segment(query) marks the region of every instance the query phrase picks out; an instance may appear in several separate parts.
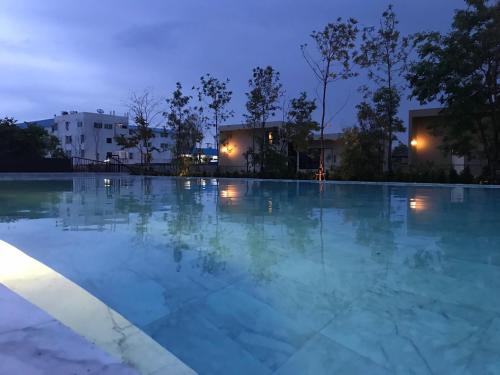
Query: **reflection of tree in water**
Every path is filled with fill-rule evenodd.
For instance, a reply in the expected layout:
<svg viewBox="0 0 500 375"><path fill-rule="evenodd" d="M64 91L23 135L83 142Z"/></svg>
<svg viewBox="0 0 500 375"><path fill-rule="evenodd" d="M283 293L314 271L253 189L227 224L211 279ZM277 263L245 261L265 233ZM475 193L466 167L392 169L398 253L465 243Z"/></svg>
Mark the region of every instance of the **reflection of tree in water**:
<svg viewBox="0 0 500 375"><path fill-rule="evenodd" d="M256 281L262 283L270 282L274 276L271 267L276 264L278 258L276 252L269 249L266 239L265 230L263 225L255 224L247 224L247 244L250 257L251 258L250 271Z"/></svg>
<svg viewBox="0 0 500 375"><path fill-rule="evenodd" d="M191 184L191 180L179 179L175 179L171 185L173 190L172 194L168 194L170 209L166 214L167 228L167 233L173 248L173 258L177 265L177 271L180 271L184 252L191 248L186 239L195 239L197 243L203 242L202 225L202 214L203 210L202 197L202 190L200 184Z"/></svg>
<svg viewBox="0 0 500 375"><path fill-rule="evenodd" d="M140 184L140 189L138 194L133 193L127 196L116 194L116 211L128 214L131 213L136 213L138 218L135 226L138 239L144 241L147 235L149 223L155 209L154 205L156 197L152 193L152 179L147 177L141 178L143 179L133 181L130 185L133 189L134 184Z"/></svg>
<svg viewBox="0 0 500 375"><path fill-rule="evenodd" d="M42 181L28 181L0 181L0 222L13 222L22 219L55 218L59 216L59 206L64 192L72 192L73 188L72 180L60 181Z"/></svg>
<svg viewBox="0 0 500 375"><path fill-rule="evenodd" d="M392 255L397 249L394 231L400 224L391 221L391 191L393 187L389 186L359 186L352 185L348 186L337 186L335 195L338 200L342 201L342 210L345 221L353 224L356 229L356 240L359 244L370 248L372 256L380 262L389 262Z"/></svg>
<svg viewBox="0 0 500 375"><path fill-rule="evenodd" d="M288 185L288 192L286 204L281 204L282 210L280 216L286 229L288 239L293 249L296 249L303 253L316 241L312 235L314 229L318 227L319 220L314 214L314 208L311 204L311 200L315 200L318 196L318 192L316 184L293 183Z"/></svg>

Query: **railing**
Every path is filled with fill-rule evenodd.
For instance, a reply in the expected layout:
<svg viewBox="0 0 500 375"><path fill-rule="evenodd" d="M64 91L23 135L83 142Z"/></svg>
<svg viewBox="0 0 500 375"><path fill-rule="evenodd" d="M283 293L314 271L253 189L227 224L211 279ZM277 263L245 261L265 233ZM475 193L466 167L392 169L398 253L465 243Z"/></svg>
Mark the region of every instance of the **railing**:
<svg viewBox="0 0 500 375"><path fill-rule="evenodd" d="M78 157L71 157L73 172L95 172L118 173L131 173L132 171L130 167L122 163L115 159L109 159L109 161L101 161Z"/></svg>

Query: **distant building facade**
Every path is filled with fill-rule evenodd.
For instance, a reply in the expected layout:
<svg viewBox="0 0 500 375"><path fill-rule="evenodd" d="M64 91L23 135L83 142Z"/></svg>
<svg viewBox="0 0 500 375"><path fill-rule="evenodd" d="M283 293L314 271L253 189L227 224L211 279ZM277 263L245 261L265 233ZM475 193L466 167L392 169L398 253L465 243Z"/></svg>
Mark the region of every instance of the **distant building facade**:
<svg viewBox="0 0 500 375"><path fill-rule="evenodd" d="M52 119L35 121L31 121L47 129L49 133L57 137L64 152L70 157L78 157L95 160L102 161L112 158L119 159L122 163L132 164L141 163L141 154L137 148L122 149L117 143L115 137L122 135L130 137L136 130L136 126L129 126L128 117L112 114L70 111L62 113ZM171 159L171 148L172 140L164 130L154 129L155 137L151 141L152 145L160 151L152 151L152 163L169 163Z"/></svg>
<svg viewBox="0 0 500 375"><path fill-rule="evenodd" d="M426 109L410 110L408 131L409 139L408 143L409 149L409 156L408 161L410 166L416 166L430 164L442 169L447 170L454 168L457 173L461 173L467 166L471 173L476 176L480 175L486 164L486 160L481 160L465 156L456 155L451 152L444 152L441 147L443 143L442 137L432 133L429 127L433 124L439 125L438 121L444 121L440 116L441 108L434 108L430 109Z"/></svg>
<svg viewBox="0 0 500 375"><path fill-rule="evenodd" d="M218 159L220 171L244 172L253 170L251 163L251 157L247 157L245 153L254 147L258 152L260 144L260 140L264 137L265 142L276 145L276 142L281 142L279 135L280 130L283 125L282 121L273 121L266 123L265 128L260 128L252 129L246 124L238 124L219 126L219 138L220 142ZM319 158L321 146L319 137L316 133L307 153L298 153L294 152L290 145L279 144L278 146L288 154L293 153L296 155L289 155L296 165L296 170L305 171L312 171L317 170L319 163ZM332 170L340 165L340 157L342 149L342 144L340 138L340 134L334 133L324 134L325 170ZM254 146L254 135L257 140ZM256 169L258 172L258 165Z"/></svg>

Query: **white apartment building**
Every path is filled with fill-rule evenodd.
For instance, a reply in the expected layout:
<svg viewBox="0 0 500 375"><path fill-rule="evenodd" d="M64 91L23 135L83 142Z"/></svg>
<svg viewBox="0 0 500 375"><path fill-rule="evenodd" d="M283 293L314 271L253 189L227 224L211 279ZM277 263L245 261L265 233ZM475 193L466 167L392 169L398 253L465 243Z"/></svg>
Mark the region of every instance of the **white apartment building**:
<svg viewBox="0 0 500 375"><path fill-rule="evenodd" d="M141 154L137 148L122 149L116 142L115 137L122 135L132 135L135 130L135 126L129 126L128 116L120 116L113 114L82 112L73 111L69 112L62 112L60 116L55 116L52 124L49 129L49 133L57 136L64 151L68 156L85 158L95 160L103 161L112 157L119 159L123 162L129 164L141 163ZM152 153L152 163L169 163L171 159L171 152L169 146L172 142L165 131L155 128L155 136L152 140L152 145L160 150ZM45 121L44 127L48 127Z"/></svg>

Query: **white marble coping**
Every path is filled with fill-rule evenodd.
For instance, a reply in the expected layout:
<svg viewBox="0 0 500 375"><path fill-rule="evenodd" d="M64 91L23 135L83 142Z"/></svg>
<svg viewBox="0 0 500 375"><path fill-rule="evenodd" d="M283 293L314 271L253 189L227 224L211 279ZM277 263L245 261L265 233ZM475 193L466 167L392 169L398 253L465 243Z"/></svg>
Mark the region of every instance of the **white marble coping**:
<svg viewBox="0 0 500 375"><path fill-rule="evenodd" d="M4 241L0 240L0 282L71 329L111 355L134 368L144 375L177 374L196 374L193 370L122 316L79 286L57 272Z"/></svg>

